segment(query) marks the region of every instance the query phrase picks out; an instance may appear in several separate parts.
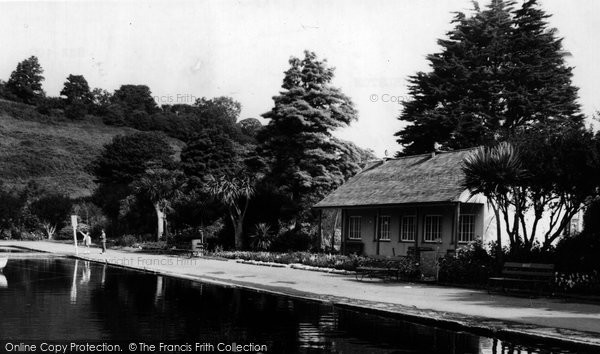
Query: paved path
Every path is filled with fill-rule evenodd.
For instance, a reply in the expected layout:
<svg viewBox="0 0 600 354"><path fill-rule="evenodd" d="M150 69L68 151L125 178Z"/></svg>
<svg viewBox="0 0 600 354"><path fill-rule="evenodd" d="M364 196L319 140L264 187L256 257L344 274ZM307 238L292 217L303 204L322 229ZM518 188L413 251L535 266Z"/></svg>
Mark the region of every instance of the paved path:
<svg viewBox="0 0 600 354"><path fill-rule="evenodd" d="M102 256L97 248L85 255L80 247L79 257L181 277L245 287L342 304L386 311L438 321L447 322L510 334L523 334L563 340L592 343L600 346L600 305L579 303L557 299L538 298L534 299L504 296L483 291L409 283L385 282L378 280L356 281L353 276L295 269L242 264L235 261L200 258L187 258L110 250ZM52 242L0 241L0 245L12 245L59 254L74 255L74 246Z"/></svg>

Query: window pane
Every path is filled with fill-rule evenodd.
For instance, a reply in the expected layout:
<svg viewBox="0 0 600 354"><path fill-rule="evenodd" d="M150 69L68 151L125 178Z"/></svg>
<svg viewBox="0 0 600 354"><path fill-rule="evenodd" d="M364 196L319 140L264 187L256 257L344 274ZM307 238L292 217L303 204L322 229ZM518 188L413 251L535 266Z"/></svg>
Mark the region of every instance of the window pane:
<svg viewBox="0 0 600 354"><path fill-rule="evenodd" d="M390 216L380 216L379 229L379 239L382 240L390 240Z"/></svg>
<svg viewBox="0 0 600 354"><path fill-rule="evenodd" d="M424 227L424 240L428 242L433 242L441 238L441 221L440 223L441 217L439 216L433 215L425 216Z"/></svg>
<svg viewBox="0 0 600 354"><path fill-rule="evenodd" d="M353 216L351 217L350 218L348 239L361 239L361 217L359 216Z"/></svg>
<svg viewBox="0 0 600 354"><path fill-rule="evenodd" d="M466 214L460 216L459 221L459 227L458 242L471 242L474 238L474 215Z"/></svg>
<svg viewBox="0 0 600 354"><path fill-rule="evenodd" d="M401 220L401 234L400 236L402 241L414 241L415 239L415 217L413 216L403 216Z"/></svg>

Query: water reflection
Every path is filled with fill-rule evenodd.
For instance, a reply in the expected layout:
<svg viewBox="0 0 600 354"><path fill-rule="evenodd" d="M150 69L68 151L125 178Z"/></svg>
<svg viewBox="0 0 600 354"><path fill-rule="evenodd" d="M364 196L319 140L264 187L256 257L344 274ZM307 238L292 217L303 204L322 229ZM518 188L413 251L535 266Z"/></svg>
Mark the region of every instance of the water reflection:
<svg viewBox="0 0 600 354"><path fill-rule="evenodd" d="M70 300L71 304L76 304L77 300L77 273L79 260L75 260L73 272L72 282L71 287L70 296Z"/></svg>
<svg viewBox="0 0 600 354"><path fill-rule="evenodd" d="M0 289L0 332L5 338L43 339L132 340L142 341L171 340L186 341L201 338L203 342L254 343L267 345L270 352L311 352L378 353L398 352L417 353L485 353L502 354L567 352L552 348L526 347L465 333L424 326L321 304L237 289L217 286L130 271L101 264L69 259L11 259L3 273L11 280L7 287Z"/></svg>
<svg viewBox="0 0 600 354"><path fill-rule="evenodd" d="M3 269L4 269L8 262L8 258L4 258L0 257L0 288L4 288L8 287L8 282L6 277L3 273Z"/></svg>

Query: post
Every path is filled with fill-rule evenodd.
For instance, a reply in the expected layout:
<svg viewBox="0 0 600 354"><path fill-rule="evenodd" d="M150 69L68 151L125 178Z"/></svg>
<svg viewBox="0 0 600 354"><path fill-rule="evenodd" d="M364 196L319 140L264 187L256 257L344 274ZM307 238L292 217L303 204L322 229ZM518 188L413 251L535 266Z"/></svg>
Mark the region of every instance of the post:
<svg viewBox="0 0 600 354"><path fill-rule="evenodd" d="M319 209L319 224L318 228L319 242L319 250L322 250L323 244L323 239L322 224L322 220L323 210L321 209Z"/></svg>
<svg viewBox="0 0 600 354"><path fill-rule="evenodd" d="M376 255L379 255L380 253L380 239L379 235L380 229L379 223L380 217L380 208L377 208L375 220L375 230L376 250Z"/></svg>
<svg viewBox="0 0 600 354"><path fill-rule="evenodd" d="M454 247L456 253L458 249L458 247L459 226L461 207L461 203L457 202L455 210L454 227L453 233L454 235Z"/></svg>
<svg viewBox="0 0 600 354"><path fill-rule="evenodd" d="M342 209L341 212L342 223L341 224L341 238L340 253L345 255L346 251L346 244L345 240L346 234L345 235L346 229L345 221L346 219L346 213L344 209Z"/></svg>
<svg viewBox="0 0 600 354"><path fill-rule="evenodd" d="M77 226L78 222L77 215L71 215L71 220L73 231L74 245L75 249L75 253L78 254L77 234Z"/></svg>

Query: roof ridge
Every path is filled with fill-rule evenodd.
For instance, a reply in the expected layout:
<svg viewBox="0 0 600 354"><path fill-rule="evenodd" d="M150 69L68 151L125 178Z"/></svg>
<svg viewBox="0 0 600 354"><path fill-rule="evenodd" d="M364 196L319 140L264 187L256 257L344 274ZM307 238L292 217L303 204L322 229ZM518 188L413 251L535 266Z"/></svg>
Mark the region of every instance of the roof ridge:
<svg viewBox="0 0 600 354"><path fill-rule="evenodd" d="M445 151L435 151L435 155L442 154L452 153L466 151L470 150L474 150L480 147L481 146L474 146L476 147L471 147L453 150ZM390 158L386 158L384 159L391 160L396 160L425 156L431 156L432 151L428 153L425 153L412 155L408 155L397 157Z"/></svg>

